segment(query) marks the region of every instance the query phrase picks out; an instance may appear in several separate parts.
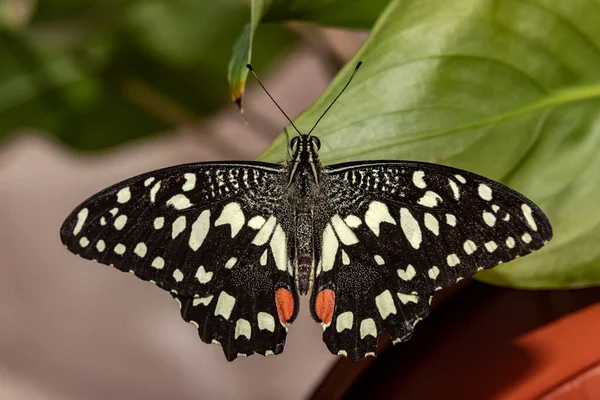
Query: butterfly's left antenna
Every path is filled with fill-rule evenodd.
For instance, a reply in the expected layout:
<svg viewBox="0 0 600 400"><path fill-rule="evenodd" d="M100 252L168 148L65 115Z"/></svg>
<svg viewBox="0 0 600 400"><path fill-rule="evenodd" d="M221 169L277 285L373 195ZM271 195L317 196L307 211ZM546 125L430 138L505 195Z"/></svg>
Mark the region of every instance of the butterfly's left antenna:
<svg viewBox="0 0 600 400"><path fill-rule="evenodd" d="M316 127L321 120L325 115L331 108L346 89L349 85L351 81L352 81L358 70L362 64L362 61L359 61L349 79L345 85L339 93L334 99L331 103L318 119L310 130L307 134L308 137Z"/></svg>
<svg viewBox="0 0 600 400"><path fill-rule="evenodd" d="M252 73L259 84L263 89L268 96L290 123L298 133L298 134L302 135L302 134L294 124L290 118L289 117L278 104L267 90L258 77L256 73L250 64L247 64L247 67Z"/></svg>

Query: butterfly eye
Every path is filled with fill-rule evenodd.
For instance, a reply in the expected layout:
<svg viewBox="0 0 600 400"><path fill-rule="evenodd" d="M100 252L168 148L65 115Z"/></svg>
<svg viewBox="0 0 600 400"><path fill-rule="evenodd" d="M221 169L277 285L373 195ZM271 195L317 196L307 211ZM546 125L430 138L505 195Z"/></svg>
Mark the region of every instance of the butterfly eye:
<svg viewBox="0 0 600 400"><path fill-rule="evenodd" d="M321 143L318 137L312 136L311 138L311 142L314 149L315 147L315 151L319 150L321 146Z"/></svg>
<svg viewBox="0 0 600 400"><path fill-rule="evenodd" d="M297 137L293 137L290 143L290 147L293 152L296 152L298 148L299 138Z"/></svg>

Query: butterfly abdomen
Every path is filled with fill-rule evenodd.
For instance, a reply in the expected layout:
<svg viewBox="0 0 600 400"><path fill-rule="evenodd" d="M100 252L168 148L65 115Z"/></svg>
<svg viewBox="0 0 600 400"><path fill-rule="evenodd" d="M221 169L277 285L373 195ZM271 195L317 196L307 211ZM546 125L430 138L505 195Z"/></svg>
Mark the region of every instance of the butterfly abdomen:
<svg viewBox="0 0 600 400"><path fill-rule="evenodd" d="M301 211L296 215L296 235L297 241L296 245L297 257L297 275L298 289L301 295L308 293L310 286L310 279L313 266L314 253L313 236L313 220L311 212Z"/></svg>

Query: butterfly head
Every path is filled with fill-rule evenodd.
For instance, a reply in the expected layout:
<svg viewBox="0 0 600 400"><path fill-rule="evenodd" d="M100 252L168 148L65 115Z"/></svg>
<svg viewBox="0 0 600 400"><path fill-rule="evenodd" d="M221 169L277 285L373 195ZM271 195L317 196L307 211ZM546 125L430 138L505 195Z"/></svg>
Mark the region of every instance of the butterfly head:
<svg viewBox="0 0 600 400"><path fill-rule="evenodd" d="M318 137L315 136L303 135L292 137L290 144L290 152L292 156L292 160L297 161L313 161L318 159L318 152L320 148L321 143Z"/></svg>

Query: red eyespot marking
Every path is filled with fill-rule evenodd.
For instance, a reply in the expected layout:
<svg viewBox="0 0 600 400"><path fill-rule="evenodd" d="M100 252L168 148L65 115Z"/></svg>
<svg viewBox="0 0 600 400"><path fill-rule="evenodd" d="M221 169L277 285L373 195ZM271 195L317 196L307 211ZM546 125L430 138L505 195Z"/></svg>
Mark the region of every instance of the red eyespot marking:
<svg viewBox="0 0 600 400"><path fill-rule="evenodd" d="M315 305L315 310L317 315L322 322L327 325L331 323L334 311L335 303L335 292L330 289L325 289L317 294Z"/></svg>
<svg viewBox="0 0 600 400"><path fill-rule="evenodd" d="M284 288L279 288L276 292L275 298L278 315L279 318L282 323L286 323L292 318L294 310L294 301L292 293L288 290Z"/></svg>

